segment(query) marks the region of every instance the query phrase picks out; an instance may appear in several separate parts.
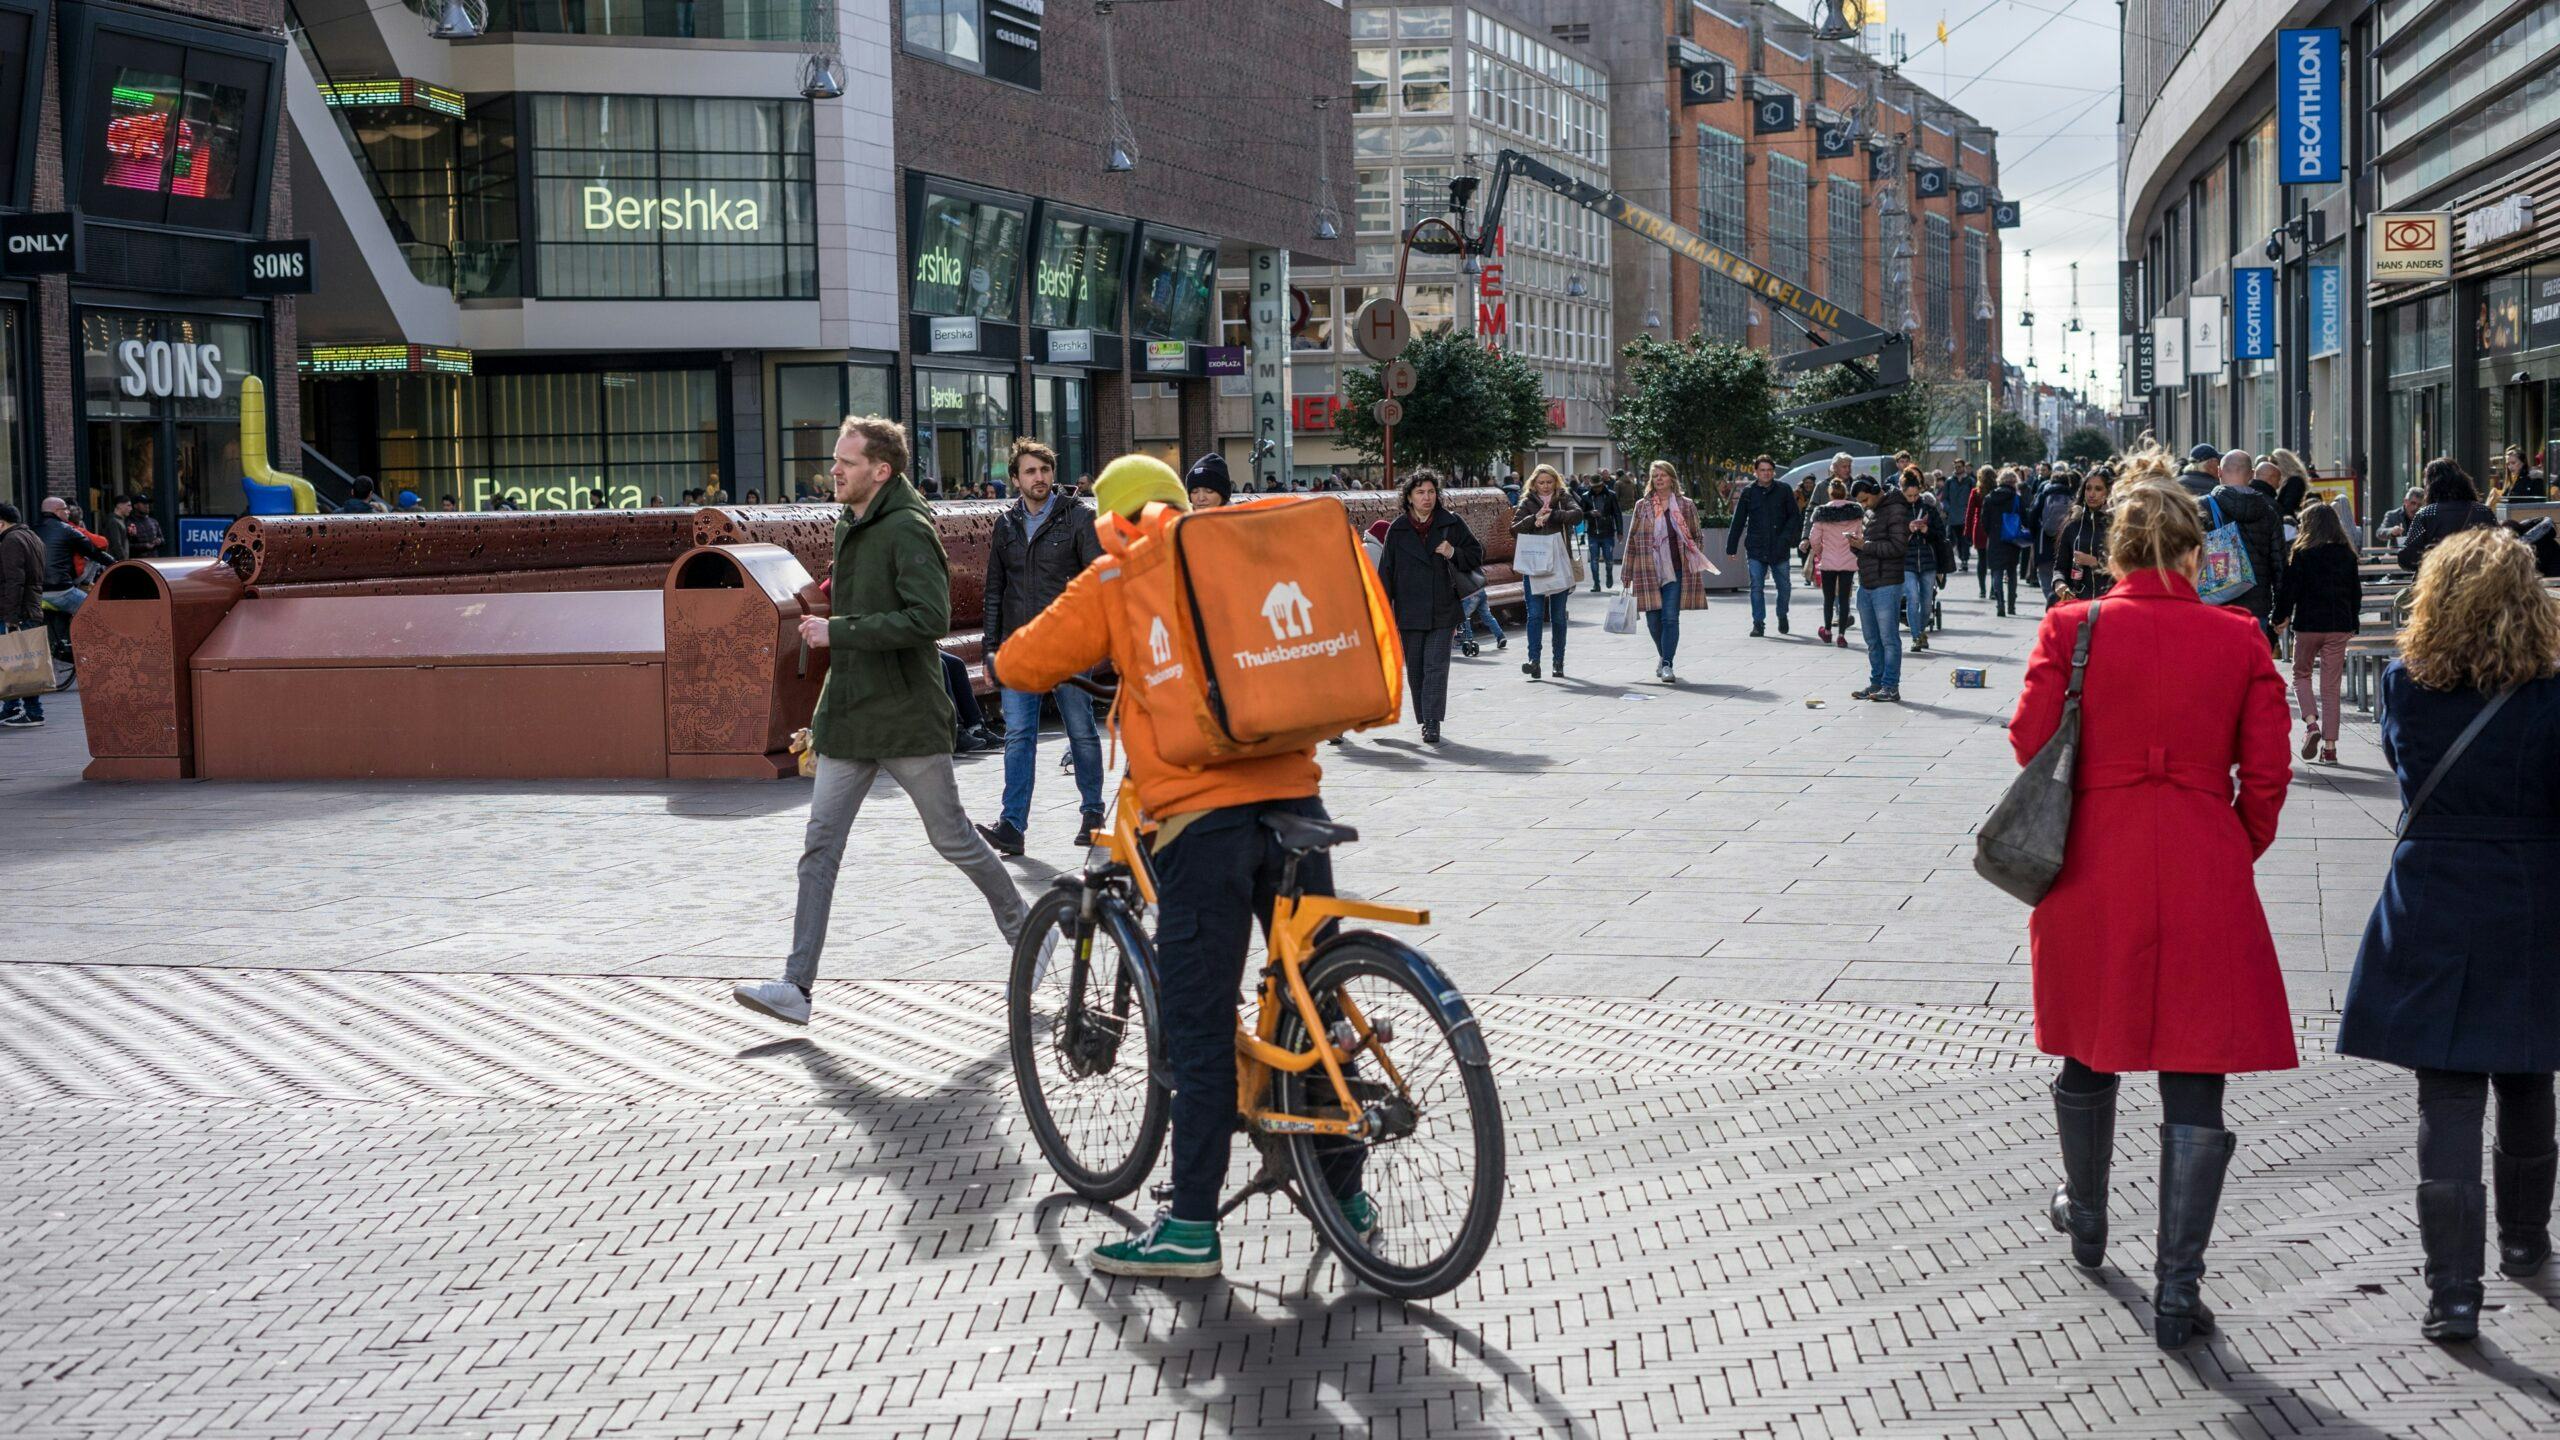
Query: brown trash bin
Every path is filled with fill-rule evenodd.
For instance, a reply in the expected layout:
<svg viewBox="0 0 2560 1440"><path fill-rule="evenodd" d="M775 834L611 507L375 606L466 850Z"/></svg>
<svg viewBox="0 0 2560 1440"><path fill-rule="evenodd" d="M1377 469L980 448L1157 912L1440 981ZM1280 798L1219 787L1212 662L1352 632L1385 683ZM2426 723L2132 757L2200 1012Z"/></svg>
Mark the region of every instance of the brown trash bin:
<svg viewBox="0 0 2560 1440"><path fill-rule="evenodd" d="M796 629L802 616L828 613L808 600L817 593L808 571L791 551L770 542L700 546L677 559L665 580L666 738L668 776L681 779L774 779L797 774L788 746L791 733L809 724L827 668L827 650L803 646Z"/></svg>
<svg viewBox="0 0 2560 1440"><path fill-rule="evenodd" d="M190 661L242 595L240 575L217 559L131 559L108 568L72 622L71 637L79 668L79 689L91 760L83 773L88 780L186 780L197 776Z"/></svg>

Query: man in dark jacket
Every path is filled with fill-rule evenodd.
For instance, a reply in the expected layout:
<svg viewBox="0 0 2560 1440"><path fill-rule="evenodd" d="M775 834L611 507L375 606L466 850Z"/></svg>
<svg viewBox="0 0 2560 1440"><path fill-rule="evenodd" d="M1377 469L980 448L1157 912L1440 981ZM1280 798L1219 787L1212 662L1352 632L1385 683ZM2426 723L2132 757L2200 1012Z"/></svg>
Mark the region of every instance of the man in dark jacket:
<svg viewBox="0 0 2560 1440"><path fill-rule="evenodd" d="M2053 576L2061 557L2057 552L2059 539L2074 504L2078 481L2066 467L2054 467L2044 470L2033 495L2028 515L2033 530L2035 585L2050 603Z"/></svg>
<svg viewBox="0 0 2560 1440"><path fill-rule="evenodd" d="M117 496L101 519L100 533L105 538L110 555L118 562L130 558L132 553L131 531L129 522L133 505L132 496Z"/></svg>
<svg viewBox="0 0 2560 1440"><path fill-rule="evenodd" d="M1887 489L1871 478L1860 478L1854 496L1869 512L1863 539L1857 547L1859 580L1858 617L1869 653L1870 685L1852 694L1854 699L1898 702L1902 650L1898 620L1905 598L1906 557L1911 541L1911 509L1899 486Z"/></svg>
<svg viewBox="0 0 2560 1440"><path fill-rule="evenodd" d="M1781 635L1789 633L1790 554L1798 538L1800 513L1793 491L1776 483L1777 468L1772 457L1763 453L1754 460L1754 480L1740 490L1733 501L1734 516L1727 530L1726 553L1730 556L1743 549L1750 582L1751 636L1765 635L1766 581L1773 573L1776 581L1778 629Z"/></svg>
<svg viewBox="0 0 2560 1440"><path fill-rule="evenodd" d="M1092 508L1056 490L1054 451L1040 441L1026 437L1015 440L1008 466L1019 500L998 518L990 539L984 583L984 654L992 656L1006 638L1036 617L1101 553ZM996 825L977 828L1000 855L1021 856L1038 761L1037 750L1043 694L999 689L1005 738L1005 779L1000 817ZM1084 845L1087 833L1103 824L1101 747L1090 695L1069 685L1054 691L1081 800L1081 816L1075 844ZM1227 480L1223 459L1218 460L1217 481Z"/></svg>
<svg viewBox="0 0 2560 1440"><path fill-rule="evenodd" d="M0 502L0 633L43 626L42 601L45 588L46 558L43 542L22 521L21 513L15 506ZM41 696L0 702L0 724L15 728L33 728L45 723Z"/></svg>
<svg viewBox="0 0 2560 1440"><path fill-rule="evenodd" d="M2201 498L2211 492L2219 482L2219 464L2222 452L2213 444L2201 443L2191 449L2185 469L2176 477L2179 484L2192 495Z"/></svg>
<svg viewBox="0 0 2560 1440"><path fill-rule="evenodd" d="M909 449L904 429L889 418L856 415L841 425L831 471L837 503L829 617L806 616L798 625L802 643L828 654L829 664L810 729L816 772L798 876L793 945L783 980L741 983L732 992L740 1005L788 1023L805 1025L848 833L874 781L884 770L913 801L935 850L974 881L990 905L1001 936L1010 946L1028 910L1007 869L971 826L958 794L951 756L956 712L943 684L938 643L950 628L949 566L929 506L904 477Z"/></svg>
<svg viewBox="0 0 2560 1440"><path fill-rule="evenodd" d="M1607 471L1588 476L1574 487L1574 497L1583 510L1587 559L1593 593L1600 593L1615 586L1621 514L1614 481Z"/></svg>
<svg viewBox="0 0 2560 1440"><path fill-rule="evenodd" d="M2232 450L2221 457L2218 473L2220 483L2202 498L2203 522L2208 532L2223 524L2237 525L2255 578L2252 588L2226 603L2252 613L2272 640L2269 620L2279 568L2281 521L2274 502L2251 487L2254 465L2250 451Z"/></svg>
<svg viewBox="0 0 2560 1440"><path fill-rule="evenodd" d="M45 555L45 587L48 592L69 592L56 595L56 603L67 614L76 612L86 592L76 589L81 574L74 558L86 558L102 568L114 562L111 554L68 520L69 506L61 497L46 497L32 526Z"/></svg>
<svg viewBox="0 0 2560 1440"><path fill-rule="evenodd" d="M1971 473L1960 469L1944 478L1939 488L1939 497L1957 570L1971 568L1970 533L1978 477ZM1987 483L1988 467L1984 467L1985 477L1981 483Z"/></svg>
<svg viewBox="0 0 2560 1440"><path fill-rule="evenodd" d="M1906 553L1904 591L1906 623L1912 633L1912 653L1927 652L1928 626L1941 576L1950 571L1953 561L1950 525L1943 507L1916 467L1904 469L1900 485L1904 500L1911 508L1911 532Z"/></svg>

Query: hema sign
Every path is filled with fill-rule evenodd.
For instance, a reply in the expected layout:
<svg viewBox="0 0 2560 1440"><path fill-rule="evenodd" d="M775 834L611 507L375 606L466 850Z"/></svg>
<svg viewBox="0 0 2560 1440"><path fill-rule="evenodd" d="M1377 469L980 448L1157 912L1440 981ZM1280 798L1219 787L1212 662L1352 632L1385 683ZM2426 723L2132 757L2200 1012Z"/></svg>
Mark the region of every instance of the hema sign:
<svg viewBox="0 0 2560 1440"><path fill-rule="evenodd" d="M2341 88L2343 82L2340 31L2334 28L2280 30L2278 37L2278 115L2279 181L2288 184L2335 184L2342 175Z"/></svg>

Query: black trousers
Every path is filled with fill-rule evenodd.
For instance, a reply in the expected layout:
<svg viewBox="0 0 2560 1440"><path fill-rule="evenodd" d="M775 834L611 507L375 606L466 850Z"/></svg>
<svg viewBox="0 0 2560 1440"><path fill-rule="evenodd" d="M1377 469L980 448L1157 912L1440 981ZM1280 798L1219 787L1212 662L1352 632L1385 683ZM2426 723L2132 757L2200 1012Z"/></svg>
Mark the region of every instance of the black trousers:
<svg viewBox="0 0 2560 1440"><path fill-rule="evenodd" d="M2162 1071L2159 1079L2165 1123L2214 1129L2224 1128L2222 1107L2226 1083L2225 1075ZM2057 1084L2066 1093L2085 1094L2101 1090L2118 1077L2089 1068L2077 1060L2066 1058Z"/></svg>
<svg viewBox="0 0 2560 1440"><path fill-rule="evenodd" d="M1848 628L1854 613L1855 570L1825 570L1820 572L1823 597L1823 625L1836 631Z"/></svg>
<svg viewBox="0 0 2560 1440"><path fill-rule="evenodd" d="M1238 1104L1235 1042L1240 989L1256 923L1266 923L1285 874L1286 854L1258 817L1267 810L1329 819L1321 800L1311 797L1221 808L1201 815L1155 856L1160 906L1155 939L1169 1064L1175 1086L1172 1107L1172 1215L1179 1220L1208 1222L1215 1217L1231 1154ZM1358 1190L1361 1149L1346 1144L1326 1165L1328 1182L1345 1197ZM1329 857L1315 852L1300 862L1299 878L1304 894L1335 894Z"/></svg>
<svg viewBox="0 0 2560 1440"><path fill-rule="evenodd" d="M1401 629L1410 705L1417 723L1436 726L1444 719L1455 627L1426 631Z"/></svg>
<svg viewBox="0 0 2560 1440"><path fill-rule="evenodd" d="M2482 1177L2482 1139L2487 1097L2493 1087L2497 1095L2497 1145L2504 1153L2530 1159L2554 1152L2554 1085L2551 1073L2485 1074L2420 1068L2417 1072L2419 1107L2419 1172L2422 1180L2479 1183Z"/></svg>
<svg viewBox="0 0 2560 1440"><path fill-rule="evenodd" d="M2018 605L2018 573L2032 562L2032 548L1994 539L1987 547L1987 562L1983 567L1992 598L2007 610L2014 612Z"/></svg>

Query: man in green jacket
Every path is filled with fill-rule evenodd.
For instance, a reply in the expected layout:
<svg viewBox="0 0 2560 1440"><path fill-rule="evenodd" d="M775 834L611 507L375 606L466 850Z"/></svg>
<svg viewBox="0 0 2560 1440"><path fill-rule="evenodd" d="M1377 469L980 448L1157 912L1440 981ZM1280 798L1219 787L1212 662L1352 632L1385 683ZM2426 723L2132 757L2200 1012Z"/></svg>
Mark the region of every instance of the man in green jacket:
<svg viewBox="0 0 2560 1440"><path fill-rule="evenodd" d="M843 421L832 468L835 498L843 507L835 525L831 618L804 617L799 628L805 644L830 651L829 668L811 725L817 772L798 879L793 945L782 981L741 983L733 993L741 1005L787 1022L805 1025L847 836L867 792L883 770L910 796L939 855L964 871L985 895L1005 940L1014 939L1027 908L1009 873L972 825L958 797L951 755L956 714L943 684L936 642L950 629L948 565L929 506L903 476L909 455L905 433L895 420L865 416Z"/></svg>

